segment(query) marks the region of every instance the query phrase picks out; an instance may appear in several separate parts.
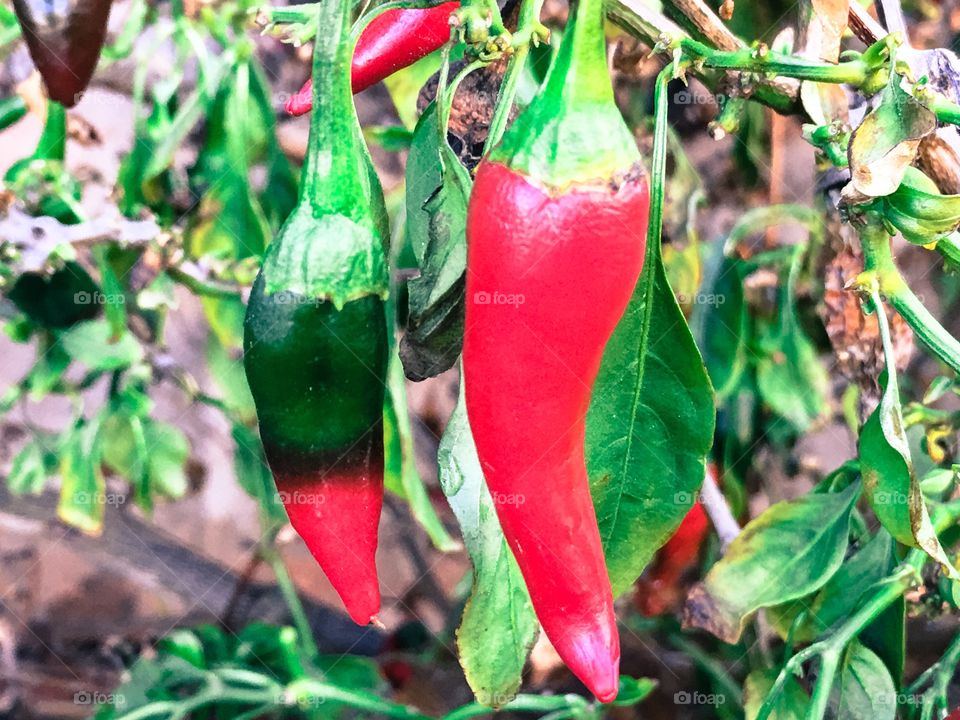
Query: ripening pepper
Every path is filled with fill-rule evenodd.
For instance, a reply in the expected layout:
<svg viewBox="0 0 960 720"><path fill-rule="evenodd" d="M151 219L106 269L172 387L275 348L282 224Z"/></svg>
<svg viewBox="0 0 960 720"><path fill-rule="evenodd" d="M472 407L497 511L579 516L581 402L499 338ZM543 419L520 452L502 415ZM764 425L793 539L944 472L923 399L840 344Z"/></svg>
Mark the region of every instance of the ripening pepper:
<svg viewBox="0 0 960 720"><path fill-rule="evenodd" d="M677 608L684 596L683 577L697 562L704 542L709 533L709 521L701 503L697 501L690 509L675 532L659 551L650 569L637 583L636 603L643 616L651 617L664 614Z"/></svg>
<svg viewBox="0 0 960 720"><path fill-rule="evenodd" d="M97 64L105 40L111 0L67 0L55 3L48 0L13 0L13 5L32 59L44 81L49 97L67 107L74 106L89 83Z"/></svg>
<svg viewBox="0 0 960 720"><path fill-rule="evenodd" d="M450 15L461 6L458 0L428 8L392 9L384 12L373 19L361 33L356 45L352 63L352 87L354 93L358 93L419 60L444 45L450 38ZM292 115L301 115L309 112L313 105L312 81L308 80L299 92L288 100L285 106L286 111Z"/></svg>
<svg viewBox="0 0 960 720"><path fill-rule="evenodd" d="M507 541L517 560L544 631L566 664L602 702L617 695L620 651L611 591L584 461L585 418L604 347L628 303L643 265L650 190L634 139L616 107L606 63L602 0L581 0L541 90L478 169L468 209L466 307L463 362L467 412L486 479Z"/></svg>
<svg viewBox="0 0 960 720"><path fill-rule="evenodd" d="M244 365L257 410L262 441L280 496L293 526L305 542L357 623L369 623L379 611L380 599L375 560L379 519L383 501L383 410L388 342L384 301L388 286L382 193L360 133L350 89L350 0L329 0L319 5L319 29L313 63L316 97L298 204L268 249L251 294L244 325Z"/></svg>

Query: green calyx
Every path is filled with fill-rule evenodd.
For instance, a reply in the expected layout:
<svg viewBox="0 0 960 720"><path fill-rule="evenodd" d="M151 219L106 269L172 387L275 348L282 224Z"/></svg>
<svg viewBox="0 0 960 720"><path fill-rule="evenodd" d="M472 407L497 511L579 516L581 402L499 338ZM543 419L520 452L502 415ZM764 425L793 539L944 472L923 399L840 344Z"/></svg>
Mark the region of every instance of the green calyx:
<svg viewBox="0 0 960 720"><path fill-rule="evenodd" d="M561 188L574 182L605 181L632 168L641 159L635 140L615 104L612 85L607 71L603 0L580 0L541 90L505 134L502 143L491 152L491 159L535 178L547 186Z"/></svg>
<svg viewBox="0 0 960 720"><path fill-rule="evenodd" d="M373 224L338 214L315 215L309 204L301 203L288 218L277 240L269 248L263 264L264 288L265 294L283 293L330 301L338 310L351 301L370 295L386 298L388 274L386 257L381 240Z"/></svg>
<svg viewBox="0 0 960 720"><path fill-rule="evenodd" d="M318 4L318 29L313 59L313 108L307 152L304 164L298 204L269 248L263 264L264 289L265 295L286 292L331 302L339 309L349 302L368 295L387 297L388 275L386 248L387 232L382 191L361 133L354 106L351 84L351 66L353 43L350 33L352 4L347 0L329 0Z"/></svg>

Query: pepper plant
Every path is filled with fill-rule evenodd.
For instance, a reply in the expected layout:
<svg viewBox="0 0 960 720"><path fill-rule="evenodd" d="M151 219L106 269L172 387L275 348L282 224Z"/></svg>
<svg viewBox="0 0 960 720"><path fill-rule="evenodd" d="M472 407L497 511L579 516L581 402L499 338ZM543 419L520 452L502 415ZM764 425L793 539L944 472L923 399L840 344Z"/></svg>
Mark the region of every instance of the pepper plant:
<svg viewBox="0 0 960 720"><path fill-rule="evenodd" d="M439 553L466 551L472 564L460 612L444 626L475 702L447 708L444 718L460 720L500 710L561 718L597 718L663 694L620 647L649 634L686 654L702 676L695 693L676 692L671 715L732 717L943 718L960 700L951 681L960 657L960 635L923 671L907 664L905 637L918 618L955 613L960 603L958 453L960 344L950 329L960 263L960 160L931 155L960 122L956 56L911 48L896 3L882 3L886 28L856 3L803 4L792 39L738 36L769 9L763 3L725 2L717 13L700 1L577 0L564 21L533 0L391 1L360 7L346 0L271 7L252 0L165 8L133 0L123 29L105 46L107 2L84 0L60 13L20 0L0 10L0 48L25 41L49 99L40 103L25 90L0 101L0 127L20 122L29 109L45 117L37 148L3 175L12 200L0 225L4 320L11 341L36 344L36 363L0 400L5 417L55 394L70 401L70 422L59 431L31 429L9 466L5 484L12 495L41 494L59 479L59 520L91 536L103 531L107 482L124 487L143 513L186 495L190 438L155 416L152 388L171 381L188 401L210 405L231 423L238 483L259 503L259 555L273 570L293 625L174 629L133 665L100 716L111 718L429 716L390 692L373 661L332 655L319 644L276 541L289 521L358 625L379 625L378 534L385 491L404 502ZM821 181L810 205L767 201L702 239L705 188L668 113L697 87L723 93L708 131L734 136L747 153L765 150L763 109L799 117ZM118 171L109 233L83 208L82 183L67 170L67 108L80 101L98 60L133 63L134 144ZM450 512L437 508L417 467L406 385L457 373L459 398L438 439L438 480ZM166 320L176 309L177 288L199 297L207 323L206 357L217 391L209 392L167 352ZM851 433L857 447L840 465L807 472L808 487L786 500L762 482L770 468L795 469L805 440L823 428ZM279 98L257 49L279 40L312 45L311 76L298 94ZM581 693L523 693L524 670L540 629ZM361 128L353 95L384 80L401 124ZM308 149L298 175L274 127L279 106L294 115L310 113ZM938 313L897 265L904 247L937 260ZM384 195L371 147L405 158L405 183ZM178 60L166 78L149 82L150 59L162 47ZM622 56L639 43L655 72L630 75ZM925 376L907 367L914 337L925 355ZM196 157L184 168L177 150L199 138ZM785 243L784 225L799 227L802 240ZM101 385L107 399L97 406L86 391Z"/></svg>

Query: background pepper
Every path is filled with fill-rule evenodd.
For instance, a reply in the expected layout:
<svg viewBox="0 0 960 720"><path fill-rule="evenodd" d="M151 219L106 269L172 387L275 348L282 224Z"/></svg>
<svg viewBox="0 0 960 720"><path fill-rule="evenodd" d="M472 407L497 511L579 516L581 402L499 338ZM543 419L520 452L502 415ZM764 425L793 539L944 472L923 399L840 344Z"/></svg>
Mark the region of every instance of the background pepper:
<svg viewBox="0 0 960 720"><path fill-rule="evenodd" d="M468 210L468 259L464 359L467 410L483 469L506 537L526 581L537 616L561 658L601 701L610 701L617 695L620 652L611 592L584 462L585 416L604 347L626 306L642 269L650 194L636 145L615 104L607 71L601 0L581 0L541 91L506 133L501 145L479 166Z"/></svg>
<svg viewBox="0 0 960 720"><path fill-rule="evenodd" d="M383 495L383 409L388 347L384 301L388 285L381 190L363 145L350 91L350 0L332 0L321 4L312 75L317 79L308 150L298 204L269 248L252 291L244 326L245 370L256 405L266 455L289 518L343 600L353 620L364 625L379 612L380 599L375 562L378 527Z"/></svg>
<svg viewBox="0 0 960 720"><path fill-rule="evenodd" d="M654 561L644 575L637 581L636 604L641 613L649 617L660 615L677 610L685 598L690 582L685 583L685 577L696 567L704 544L710 532L710 521L699 498L691 507L674 533L658 552ZM706 471L717 482L719 474L716 464L708 463Z"/></svg>
<svg viewBox="0 0 960 720"><path fill-rule="evenodd" d="M98 61L105 40L111 0L67 0L63 3L56 3L45 0L14 0L13 5L32 59L43 79L50 98L68 107L74 106L89 83Z"/></svg>
<svg viewBox="0 0 960 720"><path fill-rule="evenodd" d="M458 0L428 8L394 9L386 11L374 18L361 33L356 45L352 63L352 87L354 93L358 93L438 49L450 39L450 15L461 5ZM299 92L288 100L285 106L287 112L296 116L309 112L313 105L312 81L308 80Z"/></svg>

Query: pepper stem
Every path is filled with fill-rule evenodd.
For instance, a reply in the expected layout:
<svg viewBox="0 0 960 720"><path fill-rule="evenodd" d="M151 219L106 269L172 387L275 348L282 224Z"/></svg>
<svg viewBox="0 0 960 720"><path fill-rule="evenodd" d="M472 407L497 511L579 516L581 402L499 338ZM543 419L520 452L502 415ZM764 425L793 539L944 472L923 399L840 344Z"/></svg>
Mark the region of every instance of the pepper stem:
<svg viewBox="0 0 960 720"><path fill-rule="evenodd" d="M358 122L353 101L351 82L351 63L354 45L350 32L352 3L348 0L326 0L318 4L317 13L318 21L312 67L313 91L313 105L308 144L303 170L300 201L309 200L314 207L352 217L358 200L363 194L357 159L364 151L359 142Z"/></svg>
<svg viewBox="0 0 960 720"><path fill-rule="evenodd" d="M65 156L66 128L66 114L64 106L52 100L47 102L47 117L33 157L38 159L64 161Z"/></svg>
<svg viewBox="0 0 960 720"><path fill-rule="evenodd" d="M501 145L491 152L490 159L504 164L557 191L576 183L607 182L619 175L634 170L641 160L635 140L617 108L607 66L603 0L578 0L559 49L540 92L504 135Z"/></svg>
<svg viewBox="0 0 960 720"><path fill-rule="evenodd" d="M607 70L606 43L604 29L605 14L603 0L577 0L572 21L561 42L557 57L548 74L543 92L544 100L562 103L567 106L588 102L613 102L613 88Z"/></svg>

